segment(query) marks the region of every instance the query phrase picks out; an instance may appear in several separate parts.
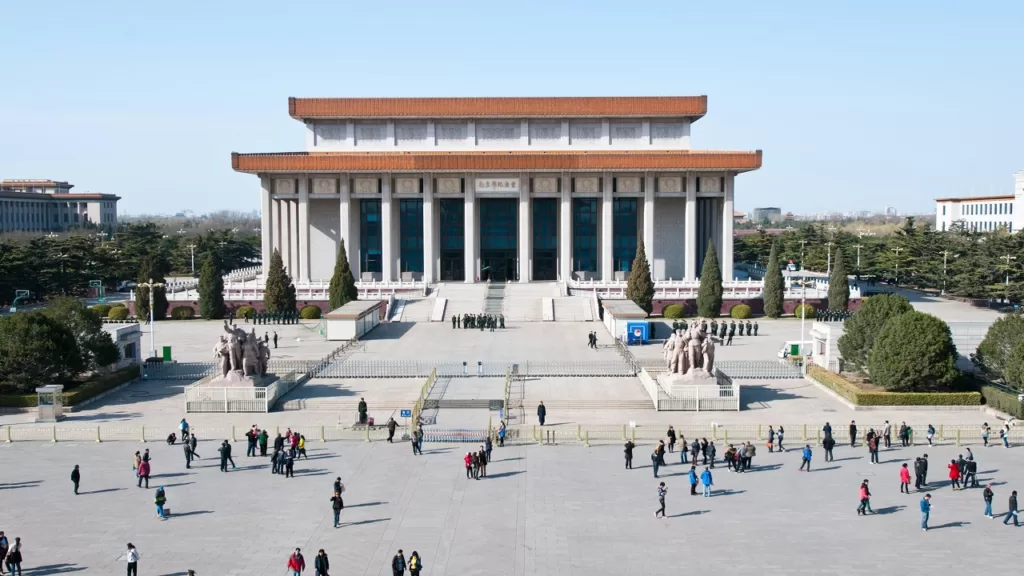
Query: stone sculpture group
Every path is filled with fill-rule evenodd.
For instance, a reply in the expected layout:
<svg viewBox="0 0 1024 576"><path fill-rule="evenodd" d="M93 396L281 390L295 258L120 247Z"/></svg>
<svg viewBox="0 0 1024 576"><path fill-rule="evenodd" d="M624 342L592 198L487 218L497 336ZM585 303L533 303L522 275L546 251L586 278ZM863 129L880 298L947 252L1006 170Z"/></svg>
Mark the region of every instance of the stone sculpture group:
<svg viewBox="0 0 1024 576"><path fill-rule="evenodd" d="M687 330L676 330L675 334L666 341L663 351L669 374L676 375L675 378L684 377L688 379L705 378L711 378L715 375L713 371L714 359L714 343L712 338L702 327L708 324L704 321L695 321L690 324Z"/></svg>
<svg viewBox="0 0 1024 576"><path fill-rule="evenodd" d="M244 330L230 325L225 321L224 328L225 334L220 336L214 347L214 357L217 361L217 371L215 380L236 382L257 385L266 372L270 357L270 350L266 342L258 337L254 329L248 335Z"/></svg>

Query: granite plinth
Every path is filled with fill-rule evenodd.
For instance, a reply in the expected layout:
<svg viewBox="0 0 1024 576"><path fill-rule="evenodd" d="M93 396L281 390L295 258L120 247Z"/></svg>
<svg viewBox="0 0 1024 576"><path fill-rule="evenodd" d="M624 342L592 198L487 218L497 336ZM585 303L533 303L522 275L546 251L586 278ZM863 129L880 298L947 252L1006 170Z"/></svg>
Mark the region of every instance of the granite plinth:
<svg viewBox="0 0 1024 576"><path fill-rule="evenodd" d="M222 387L236 387L240 388L251 387L259 387L265 385L264 381L270 381L267 377L256 374L252 375L244 375L241 371L235 370L221 377L214 377L207 385Z"/></svg>

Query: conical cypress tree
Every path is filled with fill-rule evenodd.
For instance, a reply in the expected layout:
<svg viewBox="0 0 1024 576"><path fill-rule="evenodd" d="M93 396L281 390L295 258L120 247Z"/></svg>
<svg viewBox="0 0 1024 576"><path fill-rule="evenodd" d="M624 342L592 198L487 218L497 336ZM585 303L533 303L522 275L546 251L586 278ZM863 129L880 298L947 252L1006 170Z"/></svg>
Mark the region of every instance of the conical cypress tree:
<svg viewBox="0 0 1024 576"><path fill-rule="evenodd" d="M204 319L223 319L226 312L223 293L224 289L223 279L220 267L213 253L207 253L201 266L198 285L199 296L200 314Z"/></svg>
<svg viewBox="0 0 1024 576"><path fill-rule="evenodd" d="M149 288L141 286L151 281L155 283L165 283L165 277L161 268L153 258L147 258L142 263L137 281L139 285L135 291L135 314L138 319L148 321L150 312L149 307ZM155 289L153 296L154 311L153 316L154 321L163 320L166 316L168 305L165 288L161 287Z"/></svg>
<svg viewBox="0 0 1024 576"><path fill-rule="evenodd" d="M652 310L652 303L655 290L648 261L646 255L643 240L638 240L636 253L627 282L626 297L632 301L649 314Z"/></svg>
<svg viewBox="0 0 1024 576"><path fill-rule="evenodd" d="M777 318L781 316L783 312L784 288L784 282L782 273L779 264L777 242L773 242L768 261L763 291L763 306L765 315L770 318Z"/></svg>
<svg viewBox="0 0 1024 576"><path fill-rule="evenodd" d="M833 257L832 268L829 281L828 302L828 309L831 311L846 311L848 307L850 294L849 287L848 278L841 249L837 249Z"/></svg>
<svg viewBox="0 0 1024 576"><path fill-rule="evenodd" d="M347 256L344 241L342 238L329 288L329 308L333 310L340 307L349 302L357 300L358 296L358 291L356 287L354 277Z"/></svg>
<svg viewBox="0 0 1024 576"><path fill-rule="evenodd" d="M724 292L721 273L713 240L709 245L704 260L700 278L700 283L697 300L698 316L708 318L715 318L720 316Z"/></svg>
<svg viewBox="0 0 1024 576"><path fill-rule="evenodd" d="M282 259L279 250L274 250L267 272L264 299L264 308L267 313L273 314L290 313L295 311L296 302L294 285L284 268Z"/></svg>

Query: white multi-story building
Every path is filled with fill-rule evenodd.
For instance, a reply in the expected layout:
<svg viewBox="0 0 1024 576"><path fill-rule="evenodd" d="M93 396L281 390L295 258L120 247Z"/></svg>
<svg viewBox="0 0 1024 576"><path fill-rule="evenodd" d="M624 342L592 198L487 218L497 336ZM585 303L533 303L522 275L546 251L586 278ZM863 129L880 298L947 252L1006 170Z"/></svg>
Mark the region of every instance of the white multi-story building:
<svg viewBox="0 0 1024 576"><path fill-rule="evenodd" d="M1019 201L1024 200L1024 171L1018 171L1015 175L1014 193L1010 195L985 196L936 199L936 230L943 231L951 229L956 222L962 222L968 230L982 232L995 231L1003 227L1012 233L1017 232L1024 224L1024 206L1014 206Z"/></svg>
<svg viewBox="0 0 1024 576"><path fill-rule="evenodd" d="M117 203L121 198L112 194L70 192L73 185L65 181L9 179L0 181L0 232L39 232L62 231L91 224L106 229L113 228L117 222Z"/></svg>
<svg viewBox="0 0 1024 576"><path fill-rule="evenodd" d="M262 205L262 252L264 264L278 250L291 276L302 283L331 277L338 246L343 242L357 279L366 280L407 280L439 281L591 279L613 281L627 276L641 238L655 279L696 279L707 248L713 243L726 279L732 275L733 253L734 184L736 175L761 167L762 151L702 151L690 149L691 126L706 113L707 98L697 97L527 98L289 98L289 115L305 125L305 152L265 154L232 154L233 169L259 176Z"/></svg>

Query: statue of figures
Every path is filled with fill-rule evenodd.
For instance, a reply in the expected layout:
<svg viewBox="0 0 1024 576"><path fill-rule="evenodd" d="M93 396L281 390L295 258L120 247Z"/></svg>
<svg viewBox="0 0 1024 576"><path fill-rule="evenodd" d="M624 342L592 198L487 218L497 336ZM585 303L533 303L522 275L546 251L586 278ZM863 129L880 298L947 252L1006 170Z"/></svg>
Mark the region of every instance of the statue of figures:
<svg viewBox="0 0 1024 576"><path fill-rule="evenodd" d="M710 338L706 338L702 345L702 370L709 375L713 375L714 353L714 344Z"/></svg>
<svg viewBox="0 0 1024 576"><path fill-rule="evenodd" d="M673 365L675 358L675 350L678 337L681 331L677 329L667 338L663 348L663 358L666 362L666 366L670 372L674 371Z"/></svg>
<svg viewBox="0 0 1024 576"><path fill-rule="evenodd" d="M255 336L247 337L242 344L243 356L243 375L249 376L258 374L260 370L260 361L258 344Z"/></svg>
<svg viewBox="0 0 1024 576"><path fill-rule="evenodd" d="M214 356L217 363L217 374L221 377L226 376L230 370L230 352L228 348L227 340L224 336L220 336L218 341L213 348Z"/></svg>
<svg viewBox="0 0 1024 576"><path fill-rule="evenodd" d="M259 345L259 360L260 376L265 376L267 371L271 354L269 346L263 341L258 339Z"/></svg>
<svg viewBox="0 0 1024 576"><path fill-rule="evenodd" d="M230 362L230 369L233 371L241 371L243 357L241 343L237 335L232 334L229 338L228 343Z"/></svg>

